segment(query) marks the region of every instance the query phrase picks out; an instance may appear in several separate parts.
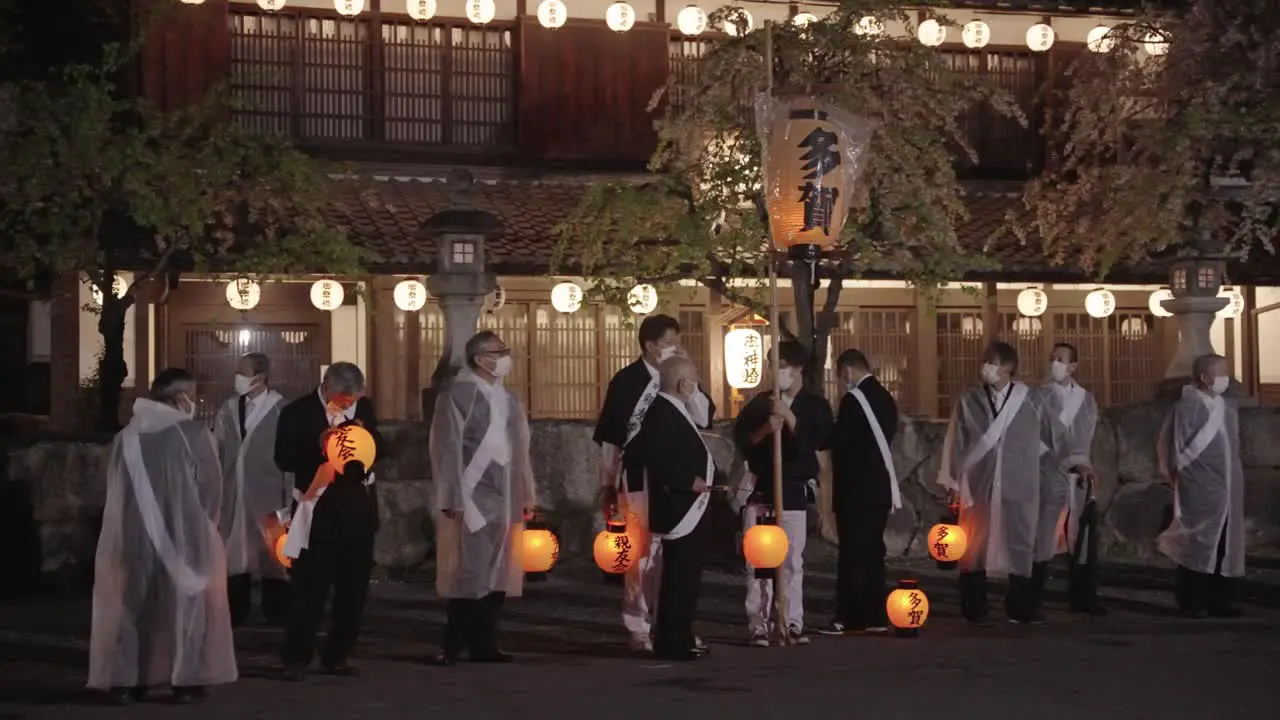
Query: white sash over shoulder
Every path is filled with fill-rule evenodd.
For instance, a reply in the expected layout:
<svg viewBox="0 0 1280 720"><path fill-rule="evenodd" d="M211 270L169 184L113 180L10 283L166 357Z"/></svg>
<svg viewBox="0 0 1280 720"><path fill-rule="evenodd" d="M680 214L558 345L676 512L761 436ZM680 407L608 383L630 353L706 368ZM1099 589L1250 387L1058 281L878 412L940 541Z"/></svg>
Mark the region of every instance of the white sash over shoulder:
<svg viewBox="0 0 1280 720"><path fill-rule="evenodd" d="M874 413L864 393L859 388L855 387L848 391L860 404L865 414L878 446L882 460L890 479L892 508L896 510L902 508L900 488L890 447Z"/></svg>
<svg viewBox="0 0 1280 720"><path fill-rule="evenodd" d="M283 551L285 556L296 559L300 556L301 552L309 547L309 536L315 507L325 488L321 487L312 498L305 498L304 494L294 486L293 496L298 505L290 521L286 542ZM357 403L353 402L343 413L328 416L329 427L335 427L354 418ZM366 483L371 485L373 477L371 472ZM321 403L325 400L321 397Z"/></svg>
<svg viewBox="0 0 1280 720"><path fill-rule="evenodd" d="M121 432L121 449L144 528L157 555L182 594L194 595L204 591L208 580L191 569L184 560L167 531L163 513L155 496L153 487L142 456L139 430L133 426L128 426ZM174 426L188 452L188 457L192 456L189 444L181 431Z"/></svg>
<svg viewBox="0 0 1280 720"><path fill-rule="evenodd" d="M972 507L974 502L968 477L974 466L993 450L997 452L992 485L990 524L987 547L986 567L990 570L999 570L1009 567L1007 550L1004 546L1004 522L1002 508L1002 489L1003 453L999 451L1006 431L1028 395L1028 387L1022 384L1014 384L1007 401L976 445L968 452L963 460L961 472L961 499L965 507Z"/></svg>

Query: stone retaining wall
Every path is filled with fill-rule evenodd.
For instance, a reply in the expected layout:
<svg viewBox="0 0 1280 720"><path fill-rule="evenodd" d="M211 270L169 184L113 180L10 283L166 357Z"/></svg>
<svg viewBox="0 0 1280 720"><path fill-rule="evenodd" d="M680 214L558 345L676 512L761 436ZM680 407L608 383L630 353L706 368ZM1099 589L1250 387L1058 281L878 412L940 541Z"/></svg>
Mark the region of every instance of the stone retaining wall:
<svg viewBox="0 0 1280 720"><path fill-rule="evenodd" d="M107 446L98 441L44 441L11 451L3 484L5 525L38 536L37 553L41 573L79 583L89 576L104 499L104 476ZM1092 453L1101 478L1102 538L1104 552L1113 557L1154 562L1153 540L1171 516L1171 489L1158 482L1153 446L1165 411L1161 406L1145 405L1108 410L1100 422ZM532 453L538 484L539 502L562 539L562 556L590 558L591 539L601 526L597 506L597 449L591 441L591 424L571 421L535 421L532 425ZM379 463L382 528L375 547L378 565L392 573L415 568L430 559L433 544L432 491L425 424L385 423L383 432L391 449ZM904 508L891 518L886 539L891 554L923 555L922 533L943 514L942 492L934 482L945 426L933 421L913 419L905 421L894 443L895 461L903 484ZM1246 523L1251 555L1280 555L1280 409L1245 408L1241 410L1241 443L1247 482ZM713 516L718 531L716 553L723 561L735 555L735 518L720 495ZM733 467L733 453L722 426L711 444L721 468Z"/></svg>

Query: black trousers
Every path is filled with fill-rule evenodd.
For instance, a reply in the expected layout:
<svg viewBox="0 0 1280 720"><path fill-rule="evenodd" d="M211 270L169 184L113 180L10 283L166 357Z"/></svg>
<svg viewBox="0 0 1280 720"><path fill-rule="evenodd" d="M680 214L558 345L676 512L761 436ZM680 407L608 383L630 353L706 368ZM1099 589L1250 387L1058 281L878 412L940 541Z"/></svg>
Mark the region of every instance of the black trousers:
<svg viewBox="0 0 1280 720"><path fill-rule="evenodd" d="M656 626L654 632L654 651L657 655L687 653L696 646L693 628L701 586L702 574L708 550L708 520L704 517L688 535L674 540L663 540L661 582L656 613Z"/></svg>
<svg viewBox="0 0 1280 720"><path fill-rule="evenodd" d="M373 537L336 536L316 538L314 532L309 546L293 564L291 577L293 596L293 606L286 625L281 658L286 665L309 665L314 656L315 639L331 593L333 597L330 629L321 659L322 664L332 667L346 662L359 634L373 562Z"/></svg>
<svg viewBox="0 0 1280 720"><path fill-rule="evenodd" d="M1023 576L1012 574L1008 575L1008 589L1005 601L1005 612L1009 619L1026 622L1034 618L1039 611L1047 563L1034 563L1031 576ZM970 622L983 622L989 618L987 577L985 571L971 571L960 573L961 608L962 614Z"/></svg>
<svg viewBox="0 0 1280 720"><path fill-rule="evenodd" d="M456 658L467 650L472 660L495 655L499 652L497 640L497 628L500 611L505 599L505 593L493 592L479 599L461 598L448 599L446 607L447 617L442 652L448 658Z"/></svg>
<svg viewBox="0 0 1280 720"><path fill-rule="evenodd" d="M1225 556L1227 529L1230 519L1224 525L1218 543L1214 573L1204 573L1179 565L1176 571L1175 582L1175 596L1180 610L1192 612L1206 611L1211 613L1226 612L1231 610L1233 599L1232 584L1231 579L1222 575L1222 567Z"/></svg>
<svg viewBox="0 0 1280 720"><path fill-rule="evenodd" d="M260 581L261 591L261 610L267 622L273 625L283 624L289 611L289 581L282 579L269 579L265 578ZM248 573L229 576L227 586L232 626L238 627L246 624L251 613L252 579Z"/></svg>
<svg viewBox="0 0 1280 720"><path fill-rule="evenodd" d="M836 511L837 534L839 543L836 592L836 621L849 630L861 630L871 627L887 626L886 602L887 592L885 564L886 548L883 538L889 515L889 508L838 507Z"/></svg>

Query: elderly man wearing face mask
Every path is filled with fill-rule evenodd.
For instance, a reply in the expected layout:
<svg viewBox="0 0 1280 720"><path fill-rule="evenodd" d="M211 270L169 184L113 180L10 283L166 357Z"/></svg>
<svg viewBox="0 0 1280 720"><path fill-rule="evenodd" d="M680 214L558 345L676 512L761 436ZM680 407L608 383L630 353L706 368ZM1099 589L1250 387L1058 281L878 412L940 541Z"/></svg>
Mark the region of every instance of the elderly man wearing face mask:
<svg viewBox="0 0 1280 720"><path fill-rule="evenodd" d="M774 506L773 440L775 431L782 429L782 517L776 521L786 532L789 542L786 558L778 571L778 581L784 585L788 618L771 618L773 602L772 579L760 579L749 569L746 603L749 641L753 646L768 647L771 625L779 625L798 645L809 642L804 633L803 578L803 555L807 533L807 510L811 485L819 476L818 452L824 450L833 422L831 407L824 398L804 389L803 374L809 354L797 341L783 341L778 346L779 365L776 374L780 398L774 401L771 390L760 393L743 408L734 427L735 442L745 458L750 475L744 479L737 493L746 497L742 513L744 532L755 525L761 515L771 513Z"/></svg>
<svg viewBox="0 0 1280 720"><path fill-rule="evenodd" d="M1158 455L1162 474L1174 487L1174 518L1171 526L1158 537L1158 550L1177 563L1175 596L1179 608L1187 618L1236 617L1239 613L1232 605L1230 580L1245 575L1244 484L1239 441L1238 411L1236 401L1223 396L1230 384L1226 358L1212 353L1195 359L1192 370L1193 384L1185 386L1161 432Z"/></svg>
<svg viewBox="0 0 1280 720"><path fill-rule="evenodd" d="M215 418L214 434L217 441L224 480L219 527L226 544L229 579L228 588L233 626L245 624L250 611L251 586L254 579L261 580L261 606L268 623L281 623L287 610L288 577L264 541L263 521L272 513L290 504L291 492L286 476L273 462L277 426L284 403L281 395L269 388L270 360L263 353L249 353L240 358L235 377L235 394L225 402Z"/></svg>
<svg viewBox="0 0 1280 720"><path fill-rule="evenodd" d="M322 669L329 674L352 677L358 673L347 661L359 633L373 561L373 544L378 525L377 497L373 469L366 469L361 479L335 478L322 449L330 434L345 425L360 425L372 435L379 459L383 448L372 401L364 396L365 382L362 371L350 362L339 362L329 366L318 389L291 402L281 411L275 446L276 467L294 476L293 496L295 501L284 552L292 559L293 606L286 624L282 653L286 680L302 680L313 658L315 639L331 592L333 596L331 626L321 658Z"/></svg>
<svg viewBox="0 0 1280 720"><path fill-rule="evenodd" d="M110 691L118 703L141 699L150 687L170 686L177 701L188 701L203 696L205 686L233 682L238 677L226 589L226 556L217 525L222 479L213 439L206 425L194 419L195 378L182 369L166 369L156 377L148 397L135 400L131 422L115 437L108 466L104 516L96 551L88 687Z"/></svg>

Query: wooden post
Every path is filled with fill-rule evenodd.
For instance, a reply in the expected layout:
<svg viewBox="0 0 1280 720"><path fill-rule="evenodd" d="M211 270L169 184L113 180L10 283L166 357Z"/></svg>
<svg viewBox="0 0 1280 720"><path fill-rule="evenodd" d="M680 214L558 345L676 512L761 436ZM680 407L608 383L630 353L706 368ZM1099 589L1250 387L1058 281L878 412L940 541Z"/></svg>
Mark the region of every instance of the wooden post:
<svg viewBox="0 0 1280 720"><path fill-rule="evenodd" d="M937 334L937 314L930 306L923 292L915 289L915 310L913 338L915 349L913 372L908 375L908 379L915 384L916 392L914 412L929 417L940 417L940 409L938 405L939 383L939 357Z"/></svg>
<svg viewBox="0 0 1280 720"><path fill-rule="evenodd" d="M1243 289L1245 301L1244 308L1239 318L1241 326L1241 345L1242 371L1240 380L1244 388L1245 394L1250 397L1259 397L1259 380L1258 319L1254 312L1256 308L1256 287L1248 286Z"/></svg>

